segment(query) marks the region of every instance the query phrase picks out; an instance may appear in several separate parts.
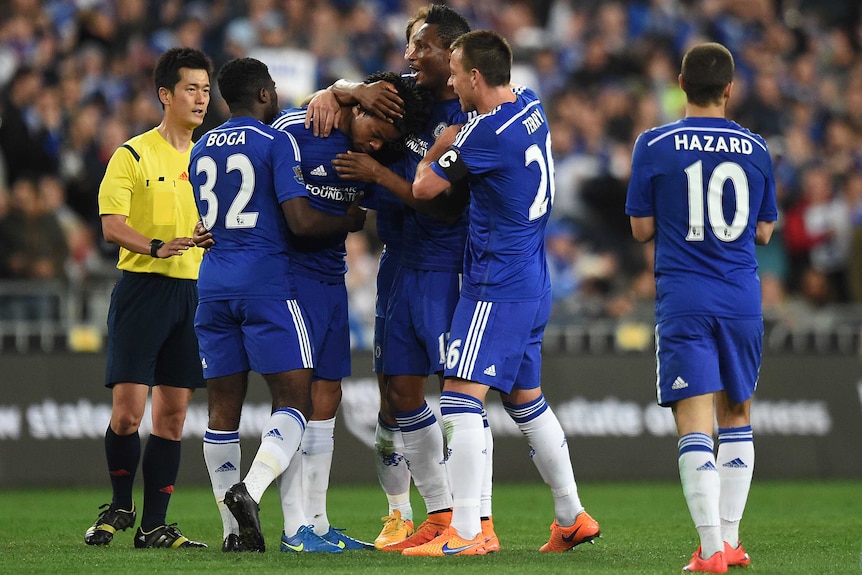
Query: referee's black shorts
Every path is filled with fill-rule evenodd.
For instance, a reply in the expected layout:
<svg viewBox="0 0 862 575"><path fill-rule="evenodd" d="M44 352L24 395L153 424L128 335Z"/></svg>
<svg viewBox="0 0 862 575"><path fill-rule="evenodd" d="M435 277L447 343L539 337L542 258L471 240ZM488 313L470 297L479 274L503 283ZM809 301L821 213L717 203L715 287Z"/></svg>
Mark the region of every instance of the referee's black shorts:
<svg viewBox="0 0 862 575"><path fill-rule="evenodd" d="M110 387L118 383L135 383L186 388L205 388L197 339L194 330L194 319L198 298L196 280L170 278L157 274L124 271L113 289L108 316L108 342L105 386Z"/></svg>

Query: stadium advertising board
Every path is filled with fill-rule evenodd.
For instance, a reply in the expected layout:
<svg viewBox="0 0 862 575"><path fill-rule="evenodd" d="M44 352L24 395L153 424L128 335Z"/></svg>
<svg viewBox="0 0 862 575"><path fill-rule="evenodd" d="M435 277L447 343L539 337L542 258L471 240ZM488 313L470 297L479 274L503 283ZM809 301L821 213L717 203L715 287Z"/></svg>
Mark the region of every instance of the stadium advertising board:
<svg viewBox="0 0 862 575"><path fill-rule="evenodd" d="M110 392L102 386L105 357L99 354L3 355L0 363L0 487L101 485L104 479L103 437L110 415ZM650 354L578 355L549 354L544 357L544 390L566 433L578 480L675 480L676 442L671 412L654 403L654 360ZM846 456L857 451L857 438L862 436L862 360L855 356L771 355L765 357L752 418L757 452L756 474L759 479L802 478L862 478L862 458ZM376 380L370 374L371 357L362 353L354 356L354 372L361 375L344 380L342 406L337 420L332 482L376 482L372 452L378 397ZM494 394L490 394L487 409L495 438L495 481L540 481L539 476L529 461L529 448ZM200 391L188 411L180 483L208 484L201 443L207 420L205 393ZM254 376L242 417L241 435L248 465L259 441L260 430L270 413L265 386L260 378ZM428 380L429 404L437 411L437 382ZM145 436L149 430L149 413L141 430Z"/></svg>

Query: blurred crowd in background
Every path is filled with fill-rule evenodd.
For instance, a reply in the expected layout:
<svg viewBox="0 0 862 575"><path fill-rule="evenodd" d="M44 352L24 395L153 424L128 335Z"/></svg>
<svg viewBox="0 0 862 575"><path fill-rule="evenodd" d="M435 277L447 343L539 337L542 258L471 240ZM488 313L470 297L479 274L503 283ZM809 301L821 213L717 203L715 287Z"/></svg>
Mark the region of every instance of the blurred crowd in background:
<svg viewBox="0 0 862 575"><path fill-rule="evenodd" d="M859 3L839 0L452 0L447 3L467 17L474 29L493 28L508 38L515 52L514 82L531 85L541 96L550 121L556 168L556 195L547 243L554 293L554 323L634 318L651 323L653 308L652 246L633 242L624 206L633 144L639 132L682 117L684 97L676 82L682 53L694 43L710 40L724 43L735 56L737 71L728 117L764 136L773 155L781 214L772 243L759 251L766 320L792 325L829 321L848 305L862 302L862 26ZM218 67L229 59L269 49L312 62L310 89L323 88L339 78L359 79L378 70L404 70L405 22L425 1L400 0L4 0L0 10L0 280L42 280L82 286L115 278L116 248L102 241L97 204L98 187L111 153L128 138L160 123L161 110L150 75L155 61L163 50L179 44L203 49ZM370 218L367 231L351 235L348 246L349 284L357 347L363 347L373 321L375 261L381 247ZM214 87L209 113L198 135L222 122L228 114ZM24 313L29 319L51 310L0 305L0 320ZM298 103L283 98L282 107Z"/></svg>

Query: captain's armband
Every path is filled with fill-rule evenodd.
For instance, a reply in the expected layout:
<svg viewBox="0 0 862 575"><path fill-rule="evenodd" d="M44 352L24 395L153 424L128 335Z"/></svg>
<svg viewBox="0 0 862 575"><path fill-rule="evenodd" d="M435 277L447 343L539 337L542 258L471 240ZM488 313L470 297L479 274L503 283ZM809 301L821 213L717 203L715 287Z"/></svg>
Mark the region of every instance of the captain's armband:
<svg viewBox="0 0 862 575"><path fill-rule="evenodd" d="M448 148L437 161L438 164L443 171L450 182L456 182L466 177L469 171L466 165L462 159L459 150L455 148Z"/></svg>

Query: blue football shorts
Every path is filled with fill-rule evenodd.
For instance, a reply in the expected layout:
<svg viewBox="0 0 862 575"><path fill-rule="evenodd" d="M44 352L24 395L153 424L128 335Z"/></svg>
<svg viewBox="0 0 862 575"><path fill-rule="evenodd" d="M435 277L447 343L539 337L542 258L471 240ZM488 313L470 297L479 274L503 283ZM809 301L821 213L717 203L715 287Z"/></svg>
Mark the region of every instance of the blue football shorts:
<svg viewBox="0 0 862 575"><path fill-rule="evenodd" d="M458 304L452 321L445 374L446 378L458 378L486 385L507 394L513 389L535 389L541 385L541 344L546 324L550 316L551 297L549 292L541 300L526 302L501 302L477 301L462 297Z"/></svg>
<svg viewBox="0 0 862 575"><path fill-rule="evenodd" d="M333 283L296 275L294 279L298 298L306 315L315 353L315 366L313 379L337 381L351 374L351 358L348 307L348 296L344 282Z"/></svg>
<svg viewBox="0 0 862 575"><path fill-rule="evenodd" d="M663 321L656 325L657 400L660 405L665 406L682 399L724 390L733 402L743 402L750 398L756 389L761 362L763 327L762 319L732 319L707 316L680 316Z"/></svg>
<svg viewBox="0 0 862 575"><path fill-rule="evenodd" d="M384 353L383 360L384 373L388 375L428 375L444 371L445 355L450 323L460 292L460 273L418 270L400 266L396 272L387 310L383 344Z"/></svg>
<svg viewBox="0 0 862 575"><path fill-rule="evenodd" d="M195 327L200 346L200 361L206 378L215 378L252 370L262 374L272 374L313 367L313 347L304 312L297 300L275 300L241 299L239 300L210 301L199 303L195 319Z"/></svg>

